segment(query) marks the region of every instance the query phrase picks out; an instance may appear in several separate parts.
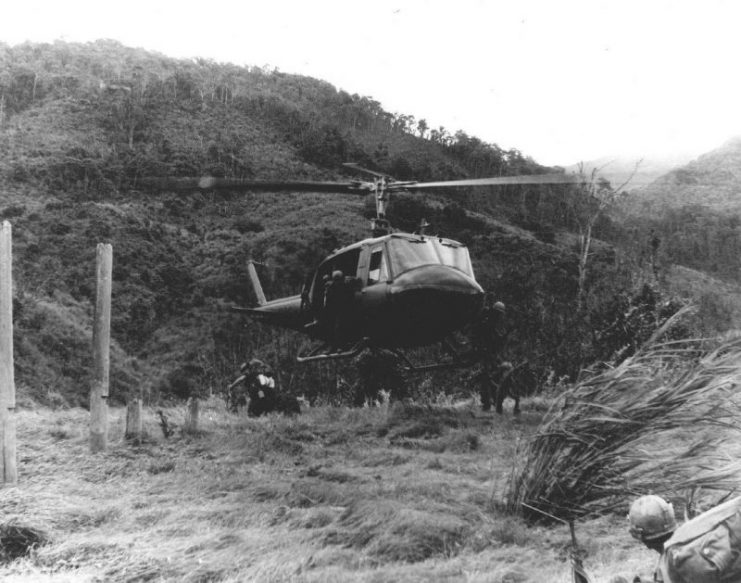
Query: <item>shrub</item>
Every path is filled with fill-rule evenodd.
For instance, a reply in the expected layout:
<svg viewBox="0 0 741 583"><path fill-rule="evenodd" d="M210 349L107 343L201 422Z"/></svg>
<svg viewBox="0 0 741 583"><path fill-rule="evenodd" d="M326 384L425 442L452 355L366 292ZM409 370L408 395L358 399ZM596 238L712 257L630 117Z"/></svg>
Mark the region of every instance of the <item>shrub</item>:
<svg viewBox="0 0 741 583"><path fill-rule="evenodd" d="M26 210L23 205L12 205L0 211L0 219L4 219L6 220L19 217L24 215Z"/></svg>
<svg viewBox="0 0 741 583"><path fill-rule="evenodd" d="M571 520L592 513L604 512L622 504L627 497L639 492L665 493L676 496L692 488L730 491L736 488L741 465L738 461L729 461L720 444L724 437L721 429L734 423L738 416L738 408L728 396L741 376L741 339L735 339L703 354L700 341L656 345L627 359L620 365L579 383L563 394L550 410L538 432L529 442L511 476L506 498L510 511L540 520L544 517L536 509L565 520Z"/></svg>

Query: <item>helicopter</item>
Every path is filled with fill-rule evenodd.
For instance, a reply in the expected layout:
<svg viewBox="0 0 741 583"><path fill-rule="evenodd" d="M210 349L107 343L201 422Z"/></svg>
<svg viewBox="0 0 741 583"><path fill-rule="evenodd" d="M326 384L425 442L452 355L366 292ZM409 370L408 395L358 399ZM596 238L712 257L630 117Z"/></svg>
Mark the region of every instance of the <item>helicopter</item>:
<svg viewBox="0 0 741 583"><path fill-rule="evenodd" d="M463 365L470 362L452 335L473 322L484 306L485 291L476 280L468 250L464 244L441 236L424 234L424 219L418 233L396 232L386 215L390 194L397 192L417 192L429 189L507 185L535 185L572 184L578 181L573 174L542 174L425 182L395 180L388 175L346 162L345 167L371 175L371 179L333 182L264 181L207 177L169 180L159 186L175 190L219 191L224 190L328 192L373 195L377 214L371 221L371 236L336 250L324 259L306 278L300 293L268 301L264 293L253 260L248 261L247 270L258 305L247 307L232 307L234 311L269 324L306 334L314 345L296 357L299 362L353 358L366 349L386 349L401 358L409 369L418 370ZM417 366L407 357L403 350L439 344L449 357L446 361Z"/></svg>

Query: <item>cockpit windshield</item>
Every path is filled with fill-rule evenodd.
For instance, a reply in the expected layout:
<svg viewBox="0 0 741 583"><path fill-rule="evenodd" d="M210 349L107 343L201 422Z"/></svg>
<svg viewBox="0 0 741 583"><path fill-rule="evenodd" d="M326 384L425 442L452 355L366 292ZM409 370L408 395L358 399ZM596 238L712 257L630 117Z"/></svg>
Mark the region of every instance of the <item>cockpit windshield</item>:
<svg viewBox="0 0 741 583"><path fill-rule="evenodd" d="M433 244L440 255L443 264L455 268L473 278L473 271L467 247L457 243L443 239L434 239Z"/></svg>
<svg viewBox="0 0 741 583"><path fill-rule="evenodd" d="M470 259L467 248L459 243L445 239L426 237L415 238L397 237L392 236L388 242L390 257L394 276L411 269L425 265L445 265L456 269L468 275L473 277Z"/></svg>

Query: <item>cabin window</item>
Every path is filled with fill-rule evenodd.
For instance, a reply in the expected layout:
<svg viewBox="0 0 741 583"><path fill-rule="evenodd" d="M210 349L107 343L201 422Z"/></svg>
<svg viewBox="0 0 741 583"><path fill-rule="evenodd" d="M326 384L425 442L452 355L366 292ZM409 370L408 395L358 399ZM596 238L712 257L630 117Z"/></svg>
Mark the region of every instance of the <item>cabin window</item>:
<svg viewBox="0 0 741 583"><path fill-rule="evenodd" d="M378 248L373 250L371 253L367 283L369 285L388 280L388 271L382 246Z"/></svg>

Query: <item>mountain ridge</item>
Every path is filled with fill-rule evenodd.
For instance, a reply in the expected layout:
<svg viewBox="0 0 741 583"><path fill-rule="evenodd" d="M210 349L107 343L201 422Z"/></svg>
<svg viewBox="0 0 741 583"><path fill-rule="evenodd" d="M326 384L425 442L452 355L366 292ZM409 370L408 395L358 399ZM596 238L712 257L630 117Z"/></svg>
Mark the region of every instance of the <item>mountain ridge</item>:
<svg viewBox="0 0 741 583"><path fill-rule="evenodd" d="M719 147L701 155L689 162L666 173L641 189L637 194L638 202L643 206L657 209L678 207L690 205L702 205L717 211L741 212L741 136L727 141Z"/></svg>
<svg viewBox="0 0 741 583"><path fill-rule="evenodd" d="M676 154L674 155L645 157L624 155L606 156L570 165L565 167L567 172L578 172L582 170L587 175L591 174L594 169L600 176L608 180L614 188L622 187L626 190L640 190L674 169L687 163L694 158L688 155Z"/></svg>

